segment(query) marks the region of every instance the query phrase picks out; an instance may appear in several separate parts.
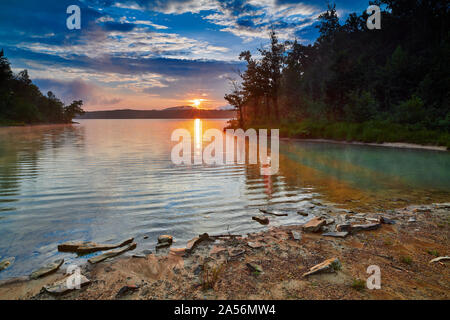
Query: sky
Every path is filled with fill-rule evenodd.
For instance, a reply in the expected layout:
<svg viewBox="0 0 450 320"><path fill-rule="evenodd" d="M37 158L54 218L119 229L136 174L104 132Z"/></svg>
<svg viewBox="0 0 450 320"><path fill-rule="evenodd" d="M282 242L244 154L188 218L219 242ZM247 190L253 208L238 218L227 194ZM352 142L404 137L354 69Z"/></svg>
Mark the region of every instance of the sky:
<svg viewBox="0 0 450 320"><path fill-rule="evenodd" d="M27 69L32 80L45 93L50 90L68 104L73 100L83 100L85 111L124 109L159 109L184 105L188 105L211 109L227 106L223 96L230 91L229 78L238 78L236 70L245 70L245 66L238 58L240 52L247 49L256 54L258 48L267 45L270 27L274 27L281 40L297 40L306 44L314 42L318 35L316 18L327 9L327 1L298 0L80 0L0 0L0 47L11 62L14 73ZM362 13L368 6L368 1L354 0L335 1L339 17L343 22L351 12ZM69 15L65 12L70 5L78 5L81 10L81 29L69 30L65 24Z"/></svg>

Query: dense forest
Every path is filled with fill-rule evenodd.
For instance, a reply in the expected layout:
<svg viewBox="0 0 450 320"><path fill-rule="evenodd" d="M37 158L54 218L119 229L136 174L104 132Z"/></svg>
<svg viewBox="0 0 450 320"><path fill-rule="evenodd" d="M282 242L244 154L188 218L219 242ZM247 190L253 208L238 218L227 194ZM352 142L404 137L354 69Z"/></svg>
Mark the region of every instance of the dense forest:
<svg viewBox="0 0 450 320"><path fill-rule="evenodd" d="M226 100L238 110L238 120L232 121L231 127L266 127L279 128L282 136L305 138L325 138L350 141L379 142L409 142L450 146L450 116L449 99L450 77L449 4L444 0L426 0L408 1L382 0L370 2L381 7L381 29L368 30L366 23L369 16L365 11L361 14L351 13L343 25L339 22L336 5L329 5L328 10L318 18L319 36L314 44L304 45L295 40L280 42L277 37L276 30L272 30L270 46L259 49L256 55L248 51L242 52L239 58L246 62L247 69L240 73L240 79L232 80L233 91L225 96Z"/></svg>
<svg viewBox="0 0 450 320"><path fill-rule="evenodd" d="M29 77L27 70L22 71L17 74L13 73L9 62L2 49L0 52L0 125L17 125L47 123L70 123L74 117L84 113L82 106L83 102L81 100L77 101L73 101L70 105L66 106L51 92L47 92L47 96L43 95L37 86L33 84Z"/></svg>

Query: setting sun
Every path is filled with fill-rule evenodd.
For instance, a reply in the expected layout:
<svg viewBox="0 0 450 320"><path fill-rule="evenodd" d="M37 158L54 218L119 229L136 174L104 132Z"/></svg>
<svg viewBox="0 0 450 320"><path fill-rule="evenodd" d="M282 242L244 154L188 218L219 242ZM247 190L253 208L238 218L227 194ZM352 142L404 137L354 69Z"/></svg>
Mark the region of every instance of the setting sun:
<svg viewBox="0 0 450 320"><path fill-rule="evenodd" d="M203 99L194 99L193 102L194 107L198 107L197 108L201 105Z"/></svg>

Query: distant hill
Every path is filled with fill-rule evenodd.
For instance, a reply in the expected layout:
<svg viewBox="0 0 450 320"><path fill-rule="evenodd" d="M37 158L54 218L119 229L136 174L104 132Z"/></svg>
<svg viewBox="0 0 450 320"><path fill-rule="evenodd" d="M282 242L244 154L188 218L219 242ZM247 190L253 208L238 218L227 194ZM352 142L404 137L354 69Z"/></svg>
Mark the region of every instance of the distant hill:
<svg viewBox="0 0 450 320"><path fill-rule="evenodd" d="M179 107L174 107L161 110L133 110L129 109L105 111L97 111L87 112L83 115L76 118L78 119L193 119L197 118L210 119L225 119L232 118L236 115L234 110L214 110L198 109L188 106L181 106Z"/></svg>

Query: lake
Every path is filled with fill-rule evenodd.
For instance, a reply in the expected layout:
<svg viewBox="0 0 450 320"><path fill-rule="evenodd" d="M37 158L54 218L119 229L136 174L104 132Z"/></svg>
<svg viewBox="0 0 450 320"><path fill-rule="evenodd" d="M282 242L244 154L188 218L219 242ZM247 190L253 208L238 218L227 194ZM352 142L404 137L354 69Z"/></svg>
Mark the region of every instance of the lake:
<svg viewBox="0 0 450 320"><path fill-rule="evenodd" d="M177 143L169 141L172 131L178 128L188 129L195 135L194 120L80 120L80 125L58 125L0 128L0 258L15 257L14 265L0 273L0 279L26 275L44 264L61 257L66 258L66 264L84 262L87 257L77 258L75 254L57 253L57 244L73 240L90 240L103 243L114 243L133 236L139 247L134 251L153 250L160 234L171 234L175 239L174 247L184 247L187 241L201 233L220 234L229 232L240 234L267 229L250 218L262 208L280 209L290 213L288 217L271 217L270 226L303 223L305 218L296 214L297 210L308 207L313 202L332 202L346 208L366 211L386 210L415 203L450 202L450 154L446 152L285 140L280 141L280 169L278 175L261 177L258 165L238 165L208 166L204 165L176 166L170 160L171 149ZM202 120L203 129L224 127L227 120Z"/></svg>

